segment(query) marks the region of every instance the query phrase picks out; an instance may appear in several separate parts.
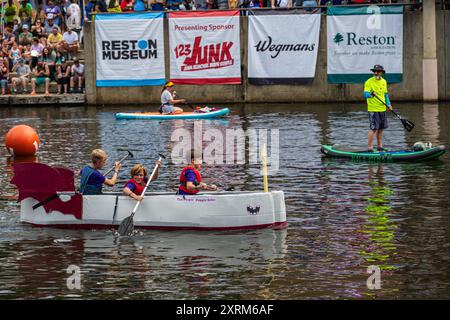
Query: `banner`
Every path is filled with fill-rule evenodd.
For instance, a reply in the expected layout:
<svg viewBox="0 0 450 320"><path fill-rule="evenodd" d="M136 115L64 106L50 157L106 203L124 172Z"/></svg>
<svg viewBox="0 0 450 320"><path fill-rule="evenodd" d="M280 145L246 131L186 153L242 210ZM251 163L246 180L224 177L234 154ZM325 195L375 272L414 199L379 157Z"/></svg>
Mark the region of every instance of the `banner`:
<svg viewBox="0 0 450 320"><path fill-rule="evenodd" d="M159 13L137 13L96 15L95 20L96 54L96 87L133 86L140 86L163 85L165 80L164 38L163 33L163 12Z"/></svg>
<svg viewBox="0 0 450 320"><path fill-rule="evenodd" d="M239 11L234 10L230 11L190 11L169 12L170 61L170 80L179 84L241 84L241 77L239 25Z"/></svg>
<svg viewBox="0 0 450 320"><path fill-rule="evenodd" d="M312 82L315 76L317 58L319 43L320 21L321 14L285 14L281 15L255 15L249 16L248 49L248 73L249 83L259 85L282 84L307 84ZM286 25L291 30L295 30L295 32L286 32Z"/></svg>
<svg viewBox="0 0 450 320"><path fill-rule="evenodd" d="M327 7L327 36L328 48L327 53L328 83L362 83L372 76L370 69L376 64L382 65L386 71L384 78L390 83L402 81L403 75L403 6L384 6L380 7L374 5L370 6L342 7Z"/></svg>

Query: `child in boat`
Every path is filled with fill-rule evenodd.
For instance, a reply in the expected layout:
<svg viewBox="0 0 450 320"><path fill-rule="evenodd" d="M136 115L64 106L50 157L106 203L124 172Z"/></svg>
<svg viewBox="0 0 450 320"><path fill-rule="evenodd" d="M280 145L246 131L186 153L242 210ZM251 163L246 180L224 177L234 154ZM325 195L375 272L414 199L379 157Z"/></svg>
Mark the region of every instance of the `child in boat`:
<svg viewBox="0 0 450 320"><path fill-rule="evenodd" d="M132 167L131 172L131 178L126 184L123 190L124 194L129 196L137 201L141 201L143 198L142 193L148 181L148 171L146 167L141 164L137 164ZM151 181L158 179L159 167L162 163L158 160L156 164L157 168L153 177Z"/></svg>
<svg viewBox="0 0 450 320"><path fill-rule="evenodd" d="M121 168L121 162L115 162L115 171L113 177L109 179L102 175L98 170L103 168L107 160L107 153L100 149L94 149L91 154L91 164L84 167L80 172L81 177L80 188L80 192L84 195L93 195L102 193L102 188L103 184L110 186L114 186L117 181L119 171Z"/></svg>
<svg viewBox="0 0 450 320"><path fill-rule="evenodd" d="M187 155L186 159L189 164L182 169L180 176L180 185L177 194L182 195L193 195L197 194L201 190L207 190L216 191L217 187L214 185L207 185L206 183L202 182L202 178L199 171L201 167L203 161L201 155L197 155L193 149Z"/></svg>
<svg viewBox="0 0 450 320"><path fill-rule="evenodd" d="M183 109L182 109L178 107L174 107L174 104L181 104L186 102L186 100L184 99L175 99L176 95L176 91L170 92L173 90L174 84L173 82L169 81L164 86L161 93L161 107L160 112L164 114L178 114L183 113Z"/></svg>

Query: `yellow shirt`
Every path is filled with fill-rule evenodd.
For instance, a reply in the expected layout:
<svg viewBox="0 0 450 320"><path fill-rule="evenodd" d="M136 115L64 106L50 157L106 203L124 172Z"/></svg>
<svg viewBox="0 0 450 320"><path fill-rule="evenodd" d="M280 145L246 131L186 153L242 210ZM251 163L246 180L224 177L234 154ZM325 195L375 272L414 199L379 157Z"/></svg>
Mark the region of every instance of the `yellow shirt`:
<svg viewBox="0 0 450 320"><path fill-rule="evenodd" d="M63 36L59 33L55 36L53 33L48 36L48 42L50 42L52 44L56 44L60 42L62 39L63 41Z"/></svg>
<svg viewBox="0 0 450 320"><path fill-rule="evenodd" d="M366 81L364 85L364 92L374 92L380 100L386 103L385 99L385 95L388 91L387 90L387 83L385 79L381 78L378 80L374 77L372 77ZM367 102L368 112L386 112L386 106L375 97L370 98L366 98Z"/></svg>

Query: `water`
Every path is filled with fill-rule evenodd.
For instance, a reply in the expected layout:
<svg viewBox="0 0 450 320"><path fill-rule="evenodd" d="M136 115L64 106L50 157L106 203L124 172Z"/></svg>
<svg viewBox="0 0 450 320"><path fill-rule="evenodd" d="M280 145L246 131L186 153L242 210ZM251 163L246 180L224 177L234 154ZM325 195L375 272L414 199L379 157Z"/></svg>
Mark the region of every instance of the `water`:
<svg viewBox="0 0 450 320"><path fill-rule="evenodd" d="M322 159L319 145L334 143L365 146L368 126L367 114L361 105L300 105L235 106L231 115L225 119L199 122L189 121L156 122L152 121L115 121L114 112L136 110L136 107L104 107L0 108L0 133L2 137L13 125L26 124L36 128L41 140L37 161L78 171L88 161L90 150L100 147L109 153L108 168L129 149L135 154L135 160L126 163L115 191L119 190L128 177L130 166L138 161L151 168L162 150L169 156L174 144L169 140L175 128L193 129L195 123L201 123L204 129L279 129L280 168L269 180L269 188L285 190L289 229L228 232L184 232L141 231L132 239L116 243L111 230L64 230L31 227L19 223L19 206L15 201L18 192L9 182L12 177L11 160L8 156L2 139L0 147L0 182L3 187L0 197L0 299L81 299L347 299L450 298L450 222L449 218L450 168L448 153L436 161L413 164L384 163L380 164ZM450 103L437 105L407 104L396 106L401 115L417 124L411 133L406 132L399 121L390 116L390 126L385 135L385 145L391 148L410 146L418 140L450 146ZM263 186L259 164L208 166L203 170L206 181L223 186L234 186L238 190L261 190ZM155 191L175 191L181 166L165 163L159 178L151 188ZM367 286L367 268L373 264L381 269L381 289L372 291ZM81 269L81 289L68 289L67 280L70 275L66 270L71 264Z"/></svg>

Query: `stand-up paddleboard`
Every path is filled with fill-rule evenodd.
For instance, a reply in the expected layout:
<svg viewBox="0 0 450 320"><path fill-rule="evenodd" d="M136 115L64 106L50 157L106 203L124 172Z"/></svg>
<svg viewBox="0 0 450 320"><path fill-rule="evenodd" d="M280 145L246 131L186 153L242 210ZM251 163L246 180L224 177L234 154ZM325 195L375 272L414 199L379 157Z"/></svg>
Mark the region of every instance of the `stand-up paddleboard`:
<svg viewBox="0 0 450 320"><path fill-rule="evenodd" d="M366 150L359 150L354 148L336 145L331 146L329 145L322 145L321 152L328 157L339 157L359 161L389 162L411 162L424 161L437 158L444 154L446 151L446 147L442 145L434 147L425 148L421 150L408 149L404 150L374 151L370 152Z"/></svg>
<svg viewBox="0 0 450 320"><path fill-rule="evenodd" d="M184 112L180 114L174 114L164 115L158 112L145 112L123 113L116 113L115 115L116 119L137 119L160 120L186 119L201 119L214 118L227 115L231 111L227 108L217 110L208 112Z"/></svg>

